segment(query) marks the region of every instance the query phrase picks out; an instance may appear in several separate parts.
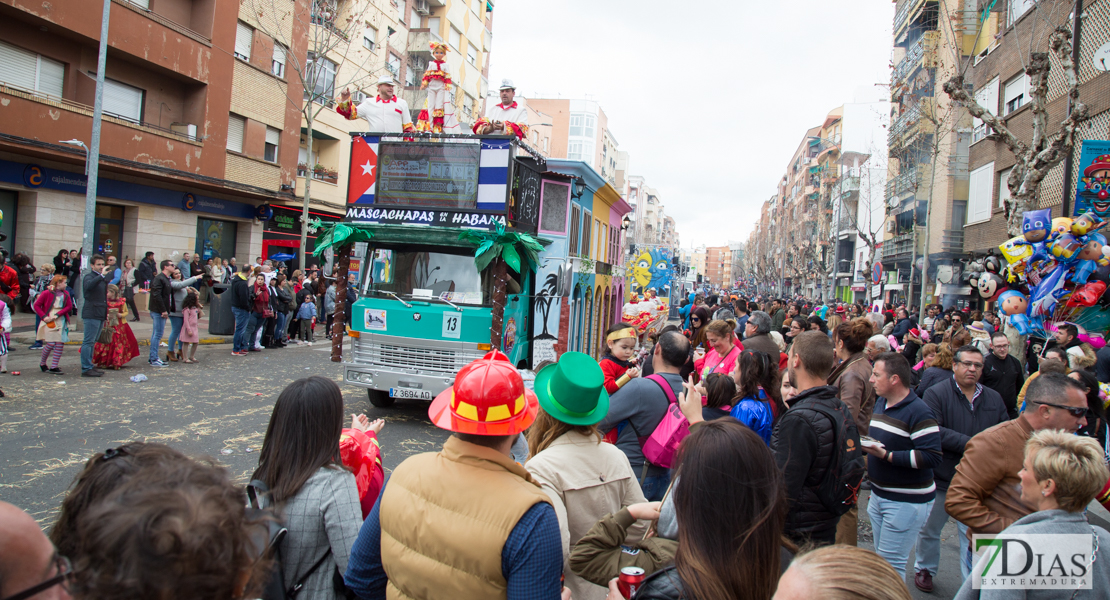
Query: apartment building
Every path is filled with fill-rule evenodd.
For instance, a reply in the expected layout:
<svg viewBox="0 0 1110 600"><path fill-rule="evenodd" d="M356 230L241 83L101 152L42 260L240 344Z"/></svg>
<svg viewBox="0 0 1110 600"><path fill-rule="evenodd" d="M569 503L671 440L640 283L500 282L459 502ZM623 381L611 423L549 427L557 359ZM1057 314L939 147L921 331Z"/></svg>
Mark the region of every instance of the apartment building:
<svg viewBox="0 0 1110 600"><path fill-rule="evenodd" d="M617 186L617 163L619 159L619 150L616 138L608 128L608 118L597 102L590 100L539 98L529 98L529 105L539 111L551 116L552 128L550 157L555 158L565 158L569 160L579 160L591 165L610 185Z"/></svg>
<svg viewBox="0 0 1110 600"><path fill-rule="evenodd" d="M950 101L942 85L956 73L957 66L988 47L994 34L978 35L979 7L975 0L898 0L894 23L894 67L891 80L891 120L888 137L887 223L882 249L882 264L886 274L883 300L888 302L919 301L922 282L935 281L938 266L944 273L959 267L963 254L968 191L967 151L971 141L971 127L966 111ZM941 288L928 287L926 302L935 302L939 297L970 294L970 288L954 285ZM917 262L928 253L928 275L923 279Z"/></svg>
<svg viewBox="0 0 1110 600"><path fill-rule="evenodd" d="M1029 79L1024 70L1031 51L1048 52L1048 36L1055 25L1071 25L1074 2L1046 0L1037 3L1009 0L1000 2L984 24L984 31L994 42L976 54L965 80L973 87L977 102L1001 118L1015 135L1027 142L1032 138L1032 115L1029 93ZM1080 126L1070 178L1065 176L1067 164L1062 162L1050 171L1037 189L1038 209L1051 208L1054 217L1074 215L1076 184L1082 176L1078 159L1080 139L1107 140L1110 134L1110 78L1095 58L1096 51L1110 40L1110 0L1090 0L1083 3L1078 72L1080 101L1088 105L1090 118ZM963 250L981 257L1009 238L1003 204L1010 194L1006 181L1015 162L1014 156L996 134L979 120L974 119L969 159L969 184ZM1048 90L1048 122L1053 133L1068 110L1065 82L1059 63L1052 59Z"/></svg>
<svg viewBox="0 0 1110 600"><path fill-rule="evenodd" d="M187 250L206 257L257 256L262 242L261 205L291 200L296 167L297 112L279 102L269 102L251 92L300 95L299 84L280 73L272 39L257 32L240 35L240 3L235 0L111 0L109 33L94 246L95 251L120 257L139 257L151 250L159 260ZM33 7L17 0L0 0L0 209L6 214L0 231L9 237L5 245L14 252L26 252L37 265L48 261L62 248L80 248L85 210L85 153L69 140L90 143L102 4L80 0L56 0ZM291 52L303 52L302 35L290 29ZM289 4L303 11L307 0L290 0Z"/></svg>
<svg viewBox="0 0 1110 600"><path fill-rule="evenodd" d="M703 280L712 287L729 289L733 286L731 277L732 269L732 256L731 247L727 246L705 247L705 275Z"/></svg>

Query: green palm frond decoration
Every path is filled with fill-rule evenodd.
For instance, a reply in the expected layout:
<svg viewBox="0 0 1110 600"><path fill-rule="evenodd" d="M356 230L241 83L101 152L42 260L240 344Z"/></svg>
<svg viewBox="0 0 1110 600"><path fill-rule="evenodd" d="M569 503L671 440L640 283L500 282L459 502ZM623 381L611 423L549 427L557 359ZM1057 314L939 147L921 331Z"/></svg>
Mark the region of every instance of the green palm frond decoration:
<svg viewBox="0 0 1110 600"><path fill-rule="evenodd" d="M508 266L519 274L524 266L533 271L538 268L539 254L544 248L533 236L526 233L507 231L503 224L497 223L494 230L465 230L460 233L459 240L467 242L475 246L475 263L479 271L484 271L495 258L501 257Z"/></svg>
<svg viewBox="0 0 1110 600"><path fill-rule="evenodd" d="M355 227L339 222L324 224L319 218L311 220L309 224L320 232L316 240L313 256L320 257L328 247L339 247L347 244L370 241L373 237L372 232L366 229Z"/></svg>

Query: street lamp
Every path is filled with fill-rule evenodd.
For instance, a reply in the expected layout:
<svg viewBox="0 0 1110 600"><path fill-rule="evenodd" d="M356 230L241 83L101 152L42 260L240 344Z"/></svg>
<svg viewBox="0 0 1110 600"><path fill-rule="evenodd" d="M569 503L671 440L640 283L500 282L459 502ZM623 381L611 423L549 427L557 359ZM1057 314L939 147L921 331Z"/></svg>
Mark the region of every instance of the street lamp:
<svg viewBox="0 0 1110 600"><path fill-rule="evenodd" d="M586 184L583 177L577 177L574 182L574 188L573 195L575 199L579 199L585 194Z"/></svg>
<svg viewBox="0 0 1110 600"><path fill-rule="evenodd" d="M85 143L80 140L74 139L70 139L72 140L60 141L59 143L81 147L85 153L85 174L87 178L89 170L88 158L89 154L89 150Z"/></svg>

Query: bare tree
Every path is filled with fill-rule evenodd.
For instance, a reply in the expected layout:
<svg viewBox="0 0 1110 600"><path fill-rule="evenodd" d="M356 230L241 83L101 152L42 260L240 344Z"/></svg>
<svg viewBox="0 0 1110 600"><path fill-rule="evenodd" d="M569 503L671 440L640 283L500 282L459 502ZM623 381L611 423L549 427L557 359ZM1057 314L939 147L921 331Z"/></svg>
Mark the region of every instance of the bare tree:
<svg viewBox="0 0 1110 600"><path fill-rule="evenodd" d="M888 164L881 162L874 167L868 166L871 157L862 163L858 165L859 170L860 186L859 197L854 211L842 202L839 208L842 216L847 222L849 229L855 232L858 238L863 241L868 249L867 257L860 267L866 279L870 277L882 243L883 219L874 219L876 206L885 205L882 197L876 198L873 187L872 172L877 171L885 172ZM879 284L881 297L885 281L880 280ZM862 213L866 215L866 219L861 220L858 216ZM876 156L876 152L872 152L870 157Z"/></svg>
<svg viewBox="0 0 1110 600"><path fill-rule="evenodd" d="M977 103L966 87L963 74L959 74L944 83L943 89L953 100L966 107L971 115L981 120L995 132L1015 157L1016 162L1007 180L1010 196L1004 204L1008 233L1012 237L1022 234L1022 213L1034 207L1037 188L1048 172L1068 155L1074 146L1078 128L1088 115L1088 107L1079 100L1079 83L1075 65L1072 59L1072 30L1067 26L1056 26L1048 38L1048 46L1059 61L1065 78L1070 109L1056 132L1049 132L1048 111L1048 80L1051 68L1050 54L1043 52L1031 52L1025 72L1031 79L1030 99L1032 115L1032 138L1028 144L1019 138L1009 129L1004 121Z"/></svg>
<svg viewBox="0 0 1110 600"><path fill-rule="evenodd" d="M260 29L285 48L286 73L292 73L303 87L303 95L294 96L285 88L285 99L300 112L305 123L307 159L312 162L315 122L321 111L332 108L336 90L351 87L359 88L373 81L385 68L372 68L374 54L356 41L361 40L366 27L370 26L379 29L385 16L370 0L307 0L306 4L288 0L241 0L243 6L248 8ZM300 245L301 263L305 264L313 165L306 166ZM294 42L301 35L307 36L307 51L303 56L289 50L300 46Z"/></svg>

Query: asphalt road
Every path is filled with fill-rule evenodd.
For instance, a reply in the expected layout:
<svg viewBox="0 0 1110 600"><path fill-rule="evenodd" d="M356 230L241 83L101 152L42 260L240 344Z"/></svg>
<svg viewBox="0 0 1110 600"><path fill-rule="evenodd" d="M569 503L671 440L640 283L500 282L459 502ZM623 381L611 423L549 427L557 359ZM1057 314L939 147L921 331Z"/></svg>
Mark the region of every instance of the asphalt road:
<svg viewBox="0 0 1110 600"><path fill-rule="evenodd" d="M9 371L21 371L21 375L0 375L0 385L7 397L0 399L0 498L30 512L45 529L52 524L67 488L91 454L130 441L163 442L194 456L209 455L226 465L236 479L245 483L257 464L257 456L273 405L280 392L291 380L317 374L340 381L340 365L330 362L330 345L324 340L310 347L292 347L233 357L227 344L199 346L196 365L173 364L161 369L150 368L142 356L120 371L112 371L97 379L79 377L78 346L66 346L61 367L66 374L62 377L43 374L38 367L39 353L20 346L9 355ZM385 418L387 423L379 438L387 473L412 454L439 449L448 434L428 423L426 401L399 401L390 410L371 407L363 389L341 384L347 412ZM915 598L951 598L960 585L956 553L956 528L952 521L943 532L941 573L934 594L924 594L913 588L911 567L908 585ZM861 502L859 546L872 548L870 525ZM142 372L149 380L134 384L128 378Z"/></svg>

